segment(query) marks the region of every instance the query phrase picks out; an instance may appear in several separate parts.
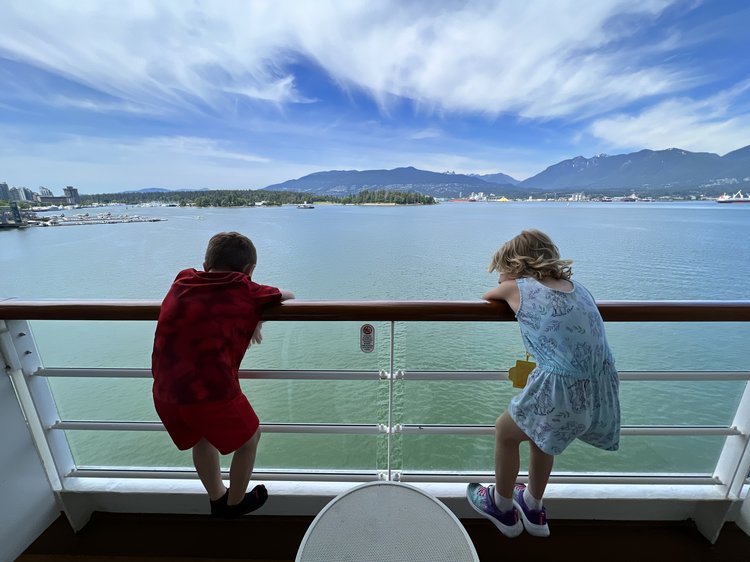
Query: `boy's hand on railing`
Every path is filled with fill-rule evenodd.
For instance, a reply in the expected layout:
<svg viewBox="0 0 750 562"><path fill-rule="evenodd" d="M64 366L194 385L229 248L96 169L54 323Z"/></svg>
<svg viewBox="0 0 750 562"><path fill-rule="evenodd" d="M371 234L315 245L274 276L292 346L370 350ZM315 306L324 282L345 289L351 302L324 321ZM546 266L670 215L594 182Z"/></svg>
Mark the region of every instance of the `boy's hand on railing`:
<svg viewBox="0 0 750 562"><path fill-rule="evenodd" d="M260 344L262 341L262 335L261 330L263 322L259 322L257 325L255 330L251 338L250 345L255 344Z"/></svg>

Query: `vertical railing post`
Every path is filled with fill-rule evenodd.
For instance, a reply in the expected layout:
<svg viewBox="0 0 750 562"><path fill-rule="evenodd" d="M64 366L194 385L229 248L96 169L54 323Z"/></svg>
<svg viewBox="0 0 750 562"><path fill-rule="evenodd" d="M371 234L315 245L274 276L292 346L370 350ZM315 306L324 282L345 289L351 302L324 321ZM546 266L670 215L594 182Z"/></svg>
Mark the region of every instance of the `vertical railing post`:
<svg viewBox="0 0 750 562"><path fill-rule="evenodd" d="M740 498L742 488L750 470L750 383L746 383L745 388L736 411L732 424L740 433L736 435L731 435L726 438L723 448L716 465L713 476L723 486L726 500L717 504L699 506L696 510L695 521L700 531L713 542L717 539L729 512L733 502ZM745 508L741 513L748 513Z"/></svg>
<svg viewBox="0 0 750 562"><path fill-rule="evenodd" d="M395 322L390 320L390 355L388 379L388 398L387 421L387 480L392 481L392 439L394 427L393 422L393 389L395 374L394 368L395 364L394 356L395 344L394 346L395 326Z"/></svg>
<svg viewBox="0 0 750 562"><path fill-rule="evenodd" d="M735 500L740 496L740 492L750 470L750 383L746 383L745 388L737 408L732 424L741 434L727 437L713 475L726 486L726 495L728 499Z"/></svg>
<svg viewBox="0 0 750 562"><path fill-rule="evenodd" d="M0 321L0 344L8 365L8 373L12 380L21 407L27 420L35 445L40 455L52 488L57 492L62 490L62 479L74 469L75 464L64 432L49 430L51 426L60 419L52 393L47 379L33 375L42 366L38 350L27 321L17 320Z"/></svg>

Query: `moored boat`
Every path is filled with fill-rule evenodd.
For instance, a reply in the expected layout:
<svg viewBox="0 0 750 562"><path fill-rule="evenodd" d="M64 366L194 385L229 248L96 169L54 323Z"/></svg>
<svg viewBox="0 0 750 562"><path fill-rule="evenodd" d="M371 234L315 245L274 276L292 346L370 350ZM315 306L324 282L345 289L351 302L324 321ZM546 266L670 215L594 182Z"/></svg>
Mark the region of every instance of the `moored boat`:
<svg viewBox="0 0 750 562"><path fill-rule="evenodd" d="M717 203L750 203L750 193L746 194L742 194L742 190L738 190L737 192L731 195L723 194L716 199Z"/></svg>

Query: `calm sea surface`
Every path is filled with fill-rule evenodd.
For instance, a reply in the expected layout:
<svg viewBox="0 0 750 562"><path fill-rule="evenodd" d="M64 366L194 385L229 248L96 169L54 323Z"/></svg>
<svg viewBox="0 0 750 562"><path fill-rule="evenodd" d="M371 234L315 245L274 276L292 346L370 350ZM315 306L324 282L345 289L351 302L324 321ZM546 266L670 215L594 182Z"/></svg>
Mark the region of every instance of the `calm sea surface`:
<svg viewBox="0 0 750 562"><path fill-rule="evenodd" d="M427 207L369 207L318 205L315 209L279 208L204 209L118 207L70 212L112 212L164 217L164 222L36 228L0 233L0 296L39 299L162 299L179 269L201 266L207 241L216 231L238 230L254 240L260 257L254 280L294 291L299 299L365 299L474 300L498 281L485 270L494 250L525 227L542 228L556 241L564 257L573 259L574 278L587 286L598 300L747 300L750 287L750 206L703 203L448 203ZM515 392L507 382L408 382L408 370L504 370L525 355L515 323L396 323L394 336L395 368L407 371L407 381L396 383L396 423L493 423ZM606 325L619 370L747 370L750 327L737 324L610 324ZM388 370L390 334L388 323L376 323L376 350L366 355L358 349L358 323L276 323L264 326L264 343L247 352L244 368ZM385 423L387 388L384 382L255 381L242 384L263 422ZM33 322L32 329L46 367L149 367L154 322ZM624 424L730 424L744 382L623 382L621 387ZM623 437L619 453L608 453L576 443L556 461L556 471L710 472L723 443L723 437ZM317 436L266 434L261 441L258 468L385 468L385 438L373 436ZM63 419L155 420L148 380L69 379L50 381ZM190 466L189 454L177 452L164 433L69 432L68 438L79 465ZM394 467L406 470L492 470L492 437L397 436Z"/></svg>

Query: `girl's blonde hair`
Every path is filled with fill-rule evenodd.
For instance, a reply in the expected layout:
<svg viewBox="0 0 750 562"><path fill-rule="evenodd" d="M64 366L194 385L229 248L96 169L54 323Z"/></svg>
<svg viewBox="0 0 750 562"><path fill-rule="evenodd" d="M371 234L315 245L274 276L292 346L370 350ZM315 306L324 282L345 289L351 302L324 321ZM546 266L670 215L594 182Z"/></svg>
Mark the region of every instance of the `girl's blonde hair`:
<svg viewBox="0 0 750 562"><path fill-rule="evenodd" d="M488 269L489 272L505 273L515 278L530 277L538 279L550 278L557 279L570 279L572 272L571 266L572 260L561 260L558 248L546 234L536 229L523 230L519 235L504 244L494 255Z"/></svg>

